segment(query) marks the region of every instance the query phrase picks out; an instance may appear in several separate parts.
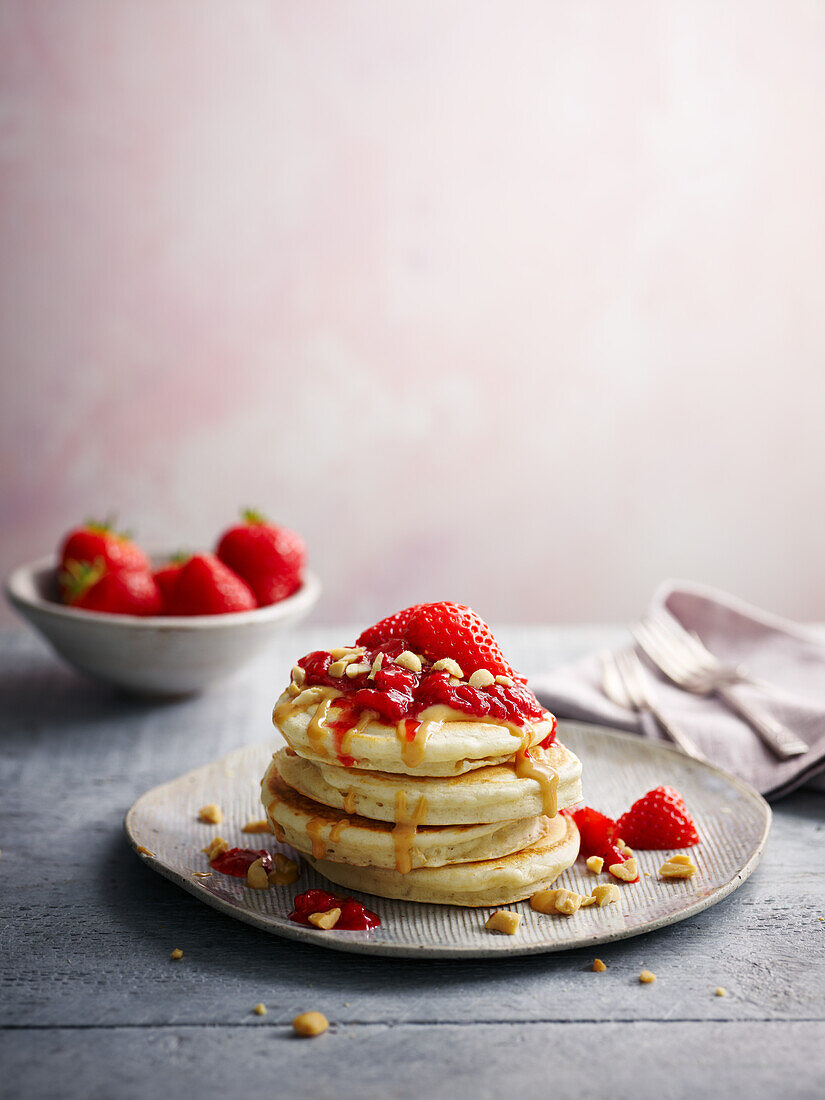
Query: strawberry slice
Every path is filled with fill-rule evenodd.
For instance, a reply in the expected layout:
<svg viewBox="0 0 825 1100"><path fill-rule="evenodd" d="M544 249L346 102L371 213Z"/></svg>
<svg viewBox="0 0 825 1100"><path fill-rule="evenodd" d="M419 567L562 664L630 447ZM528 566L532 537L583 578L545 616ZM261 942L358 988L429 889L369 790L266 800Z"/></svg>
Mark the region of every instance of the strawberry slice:
<svg viewBox="0 0 825 1100"><path fill-rule="evenodd" d="M634 803L631 807L617 822L618 835L632 848L647 849L661 849L693 846L699 842L699 836L694 823L679 792L668 786L660 786L648 792Z"/></svg>

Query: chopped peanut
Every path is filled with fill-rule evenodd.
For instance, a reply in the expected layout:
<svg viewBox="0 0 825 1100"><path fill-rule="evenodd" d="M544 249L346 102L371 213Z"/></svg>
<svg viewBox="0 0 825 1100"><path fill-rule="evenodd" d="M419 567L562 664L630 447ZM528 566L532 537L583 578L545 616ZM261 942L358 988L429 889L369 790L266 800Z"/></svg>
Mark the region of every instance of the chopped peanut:
<svg viewBox="0 0 825 1100"><path fill-rule="evenodd" d="M478 669L472 673L469 679L469 686L475 688L482 688L487 687L495 683L495 676L486 669Z"/></svg>
<svg viewBox="0 0 825 1100"><path fill-rule="evenodd" d="M562 889L557 891L555 901L556 908L558 912L566 916L571 916L577 912L581 906L582 896L569 890Z"/></svg>
<svg viewBox="0 0 825 1100"><path fill-rule="evenodd" d="M271 827L267 819L256 819L248 821L244 824L241 831L248 834L271 833Z"/></svg>
<svg viewBox="0 0 825 1100"><path fill-rule="evenodd" d="M258 858L249 867L247 873L247 885L255 889L267 889L270 885L267 871L264 867L262 858Z"/></svg>
<svg viewBox="0 0 825 1100"><path fill-rule="evenodd" d="M367 663L357 663L353 662L348 665L345 671L347 677L352 679L358 676L371 671L371 665Z"/></svg>
<svg viewBox="0 0 825 1100"><path fill-rule="evenodd" d="M589 871L596 874L600 873L602 871L604 864L604 858L595 855L590 857L586 861L586 865Z"/></svg>
<svg viewBox="0 0 825 1100"><path fill-rule="evenodd" d="M640 983L647 984L652 983L656 981L656 975L647 969L643 969L639 976Z"/></svg>
<svg viewBox="0 0 825 1100"><path fill-rule="evenodd" d="M595 958L592 965L592 970L595 972L602 972L606 971L607 967L605 963L599 958Z"/></svg>
<svg viewBox="0 0 825 1100"><path fill-rule="evenodd" d="M299 867L297 862L287 857L281 853L275 853L273 856L274 870L269 873L269 884L278 886L281 885L289 885L295 882L299 876Z"/></svg>
<svg viewBox="0 0 825 1100"><path fill-rule="evenodd" d="M295 1017L292 1023L293 1029L297 1034L303 1037L315 1037L325 1032L329 1028L329 1023L325 1016L318 1012L307 1012Z"/></svg>
<svg viewBox="0 0 825 1100"><path fill-rule="evenodd" d="M463 671L457 662L450 658L443 658L436 661L432 667L434 671L446 671L449 675L458 679L463 679L464 675Z"/></svg>
<svg viewBox="0 0 825 1100"><path fill-rule="evenodd" d="M686 879L696 874L697 868L692 862L689 856L681 856L676 855L668 858L659 869L659 874L662 879Z"/></svg>
<svg viewBox="0 0 825 1100"><path fill-rule="evenodd" d="M328 670L328 674L332 677L341 678L345 673L346 668L350 661L345 658L343 658L330 664Z"/></svg>
<svg viewBox="0 0 825 1100"><path fill-rule="evenodd" d="M201 822L209 824L218 824L222 822L224 818L223 812L217 804L214 803L203 806L198 813L198 818Z"/></svg>
<svg viewBox="0 0 825 1100"><path fill-rule="evenodd" d="M207 855L210 862L229 849L229 844L223 837L215 837L206 848L201 850Z"/></svg>
<svg viewBox="0 0 825 1100"><path fill-rule="evenodd" d="M581 906L583 899L581 895L565 889L551 889L538 892L530 898L530 907L541 913L550 914L558 913L567 916L572 916Z"/></svg>
<svg viewBox="0 0 825 1100"><path fill-rule="evenodd" d="M599 907L604 907L607 905L620 902L620 892L618 886L613 883L596 886L591 893Z"/></svg>
<svg viewBox="0 0 825 1100"><path fill-rule="evenodd" d="M305 682L306 678L306 672L300 665L296 664L291 671L291 679L294 684L301 687Z"/></svg>
<svg viewBox="0 0 825 1100"><path fill-rule="evenodd" d="M325 930L330 930L336 925L341 915L341 908L334 908L324 912L317 912L309 915L308 919L310 923L319 928Z"/></svg>
<svg viewBox="0 0 825 1100"><path fill-rule="evenodd" d="M394 663L411 671L416 673L420 673L422 669L422 665L420 657L408 650L404 650L395 658Z"/></svg>
<svg viewBox="0 0 825 1100"><path fill-rule="evenodd" d="M503 686L508 686L508 687L513 685L513 680L509 676L501 675L496 675L495 680L496 684Z"/></svg>
<svg viewBox="0 0 825 1100"><path fill-rule="evenodd" d="M725 988L720 986L715 989L715 995L718 997L722 997L727 995L727 992Z"/></svg>
<svg viewBox="0 0 825 1100"><path fill-rule="evenodd" d="M175 948L171 953L170 958L175 961L177 961L183 958L183 951L179 948Z"/></svg>
<svg viewBox="0 0 825 1100"><path fill-rule="evenodd" d="M378 652L373 662L368 679L373 680L377 672L382 666L384 656L383 652Z"/></svg>
<svg viewBox="0 0 825 1100"><path fill-rule="evenodd" d="M596 899L591 895L589 896L583 896L581 903L580 908L584 908L592 906L596 904Z"/></svg>
<svg viewBox="0 0 825 1100"><path fill-rule="evenodd" d="M254 1006L253 1011L257 1016L262 1016L266 1015L267 1011L266 1007L263 1003L259 1003Z"/></svg>
<svg viewBox="0 0 825 1100"><path fill-rule="evenodd" d="M365 651L364 647L356 646L352 647L338 647L330 650L330 656L335 660L342 659L353 659L362 656Z"/></svg>
<svg viewBox="0 0 825 1100"><path fill-rule="evenodd" d="M617 863L609 866L609 870L611 874L625 882L630 882L636 879L638 875L638 869L637 860L632 857L622 863Z"/></svg>
<svg viewBox="0 0 825 1100"><path fill-rule="evenodd" d="M155 853L148 848L142 845L138 845L136 849L139 854L144 855L151 857L155 857Z"/></svg>
<svg viewBox="0 0 825 1100"><path fill-rule="evenodd" d="M520 914L510 911L500 910L492 914L485 923L485 928L490 931L501 932L510 935L514 935L518 929L521 919Z"/></svg>
<svg viewBox="0 0 825 1100"><path fill-rule="evenodd" d="M553 914L557 912L555 902L556 895L558 891L554 889L546 889L538 892L530 897L530 905L532 909L538 912L546 914Z"/></svg>

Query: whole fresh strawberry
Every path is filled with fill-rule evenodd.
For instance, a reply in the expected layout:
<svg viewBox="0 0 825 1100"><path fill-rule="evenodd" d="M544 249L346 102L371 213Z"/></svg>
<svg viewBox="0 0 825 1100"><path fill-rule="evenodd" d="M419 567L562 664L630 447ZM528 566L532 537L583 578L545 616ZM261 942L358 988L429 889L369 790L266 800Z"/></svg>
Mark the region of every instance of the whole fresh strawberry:
<svg viewBox="0 0 825 1100"><path fill-rule="evenodd" d="M161 608L161 593L152 575L147 569L109 569L99 557L95 563L68 561L60 579L67 603L74 607L96 612L142 616L159 615Z"/></svg>
<svg viewBox="0 0 825 1100"><path fill-rule="evenodd" d="M449 602L440 602L414 606L397 613L362 633L357 644L373 646L403 638L412 650L434 661L447 657L457 661L466 676L479 669L486 669L495 675L505 675L515 679L519 679L503 655L488 625L469 607Z"/></svg>
<svg viewBox="0 0 825 1100"><path fill-rule="evenodd" d="M110 573L124 569L131 570L151 570L151 565L148 558L141 548L134 543L128 534L115 531L111 521L88 521L65 536L60 552L60 570L65 572L68 561L93 563L100 559Z"/></svg>
<svg viewBox="0 0 825 1100"><path fill-rule="evenodd" d="M254 594L248 585L235 573L213 554L204 553L194 555L182 565L171 593L166 613L172 615L210 615L252 610L257 606Z"/></svg>
<svg viewBox="0 0 825 1100"><path fill-rule="evenodd" d="M217 547L217 557L246 582L256 596L259 607L273 604L293 594L301 585L306 555L305 544L299 535L287 528L272 524L256 511L244 511L242 515L244 522L229 529L221 537Z"/></svg>
<svg viewBox="0 0 825 1100"><path fill-rule="evenodd" d="M650 791L635 802L631 807L617 822L618 835L632 848L647 849L661 849L693 846L699 842L699 836L694 823L679 792L668 786L660 786Z"/></svg>
<svg viewBox="0 0 825 1100"><path fill-rule="evenodd" d="M401 640L406 638L406 630L412 616L417 611L421 605L415 605L389 616L363 631L357 640L357 645L364 646L371 649L393 640Z"/></svg>
<svg viewBox="0 0 825 1100"><path fill-rule="evenodd" d="M183 565L187 559L187 554L178 554L156 569L153 575L161 594L163 614L170 607L174 590Z"/></svg>

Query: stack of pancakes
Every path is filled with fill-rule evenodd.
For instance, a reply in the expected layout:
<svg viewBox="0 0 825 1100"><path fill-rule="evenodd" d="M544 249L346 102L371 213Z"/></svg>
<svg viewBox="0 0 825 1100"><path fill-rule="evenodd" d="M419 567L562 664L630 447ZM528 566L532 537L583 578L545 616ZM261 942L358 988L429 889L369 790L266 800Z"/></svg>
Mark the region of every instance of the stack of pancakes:
<svg viewBox="0 0 825 1100"><path fill-rule="evenodd" d="M351 726L340 721L347 708L337 704L339 693L327 687L308 687L294 681L277 702L272 719L288 744L275 755L262 781L262 801L276 837L301 852L324 877L347 888L392 898L470 906L502 905L521 900L550 885L578 855L579 839L573 818L556 812L581 800L581 764L557 739L544 749L539 746L554 732L554 718L521 726L490 718L473 718L445 707L431 707L414 722L383 723L374 712L364 711Z"/></svg>

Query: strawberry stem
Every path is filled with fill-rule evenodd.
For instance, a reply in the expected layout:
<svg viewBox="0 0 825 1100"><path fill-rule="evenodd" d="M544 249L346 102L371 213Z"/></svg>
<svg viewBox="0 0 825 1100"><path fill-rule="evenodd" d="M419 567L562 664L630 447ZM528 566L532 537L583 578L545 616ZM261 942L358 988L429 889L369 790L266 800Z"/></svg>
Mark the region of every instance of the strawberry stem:
<svg viewBox="0 0 825 1100"><path fill-rule="evenodd" d="M106 565L103 557L97 557L92 563L84 561L68 560L65 564L65 569L59 574L59 582L67 602L72 603L81 597L106 574Z"/></svg>
<svg viewBox="0 0 825 1100"><path fill-rule="evenodd" d="M241 515L245 522L250 525L264 525L268 523L267 518L259 511L255 509L243 509Z"/></svg>

